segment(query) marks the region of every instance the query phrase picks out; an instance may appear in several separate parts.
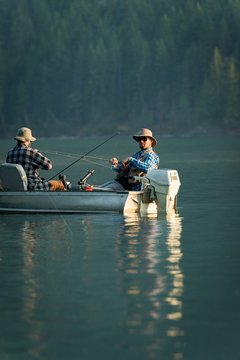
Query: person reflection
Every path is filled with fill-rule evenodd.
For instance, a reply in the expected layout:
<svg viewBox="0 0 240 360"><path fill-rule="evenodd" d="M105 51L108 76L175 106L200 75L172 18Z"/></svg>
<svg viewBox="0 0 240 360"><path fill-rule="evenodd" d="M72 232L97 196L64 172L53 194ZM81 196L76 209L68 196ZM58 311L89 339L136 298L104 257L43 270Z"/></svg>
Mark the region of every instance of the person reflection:
<svg viewBox="0 0 240 360"><path fill-rule="evenodd" d="M21 258L22 258L20 270L19 295L22 299L21 304L21 317L27 326L27 330L25 335L28 340L29 348L29 355L40 358L45 350L45 343L41 341L46 331L46 323L37 320L41 314L39 311L39 302L42 297L42 282L45 276L39 270L45 268L48 273L48 281L51 285L51 274L54 273L53 269L57 268L61 268L69 255L69 245L68 241L69 237L69 230L65 220L59 217L51 217L48 221L44 220L25 220L19 224L20 232L19 244L21 244Z"/></svg>
<svg viewBox="0 0 240 360"><path fill-rule="evenodd" d="M125 325L130 335L139 334L147 336L148 340L148 351L152 352L152 355L160 349L161 345L161 341L159 335L159 328L161 327L169 337L175 337L182 336L183 333L178 323L182 316L182 297L184 285L183 280L183 274L180 265L180 260L182 256L181 245L180 241L182 229L181 219L178 215L174 214L166 219L133 217L125 217L117 240L118 264L119 269L122 273L122 291L127 294L127 307L125 321Z"/></svg>

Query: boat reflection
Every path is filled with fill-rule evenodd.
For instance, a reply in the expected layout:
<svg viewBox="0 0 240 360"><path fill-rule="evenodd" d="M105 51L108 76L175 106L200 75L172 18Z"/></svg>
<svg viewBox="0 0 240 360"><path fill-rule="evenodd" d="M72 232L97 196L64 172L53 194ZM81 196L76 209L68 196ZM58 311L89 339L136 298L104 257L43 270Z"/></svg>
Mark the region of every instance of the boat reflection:
<svg viewBox="0 0 240 360"><path fill-rule="evenodd" d="M40 300L45 286L44 281L49 282L52 287L54 288L54 283L51 284L52 278L50 274L53 270L52 264L59 266L63 265L69 255L69 230L66 222L63 218L57 217L53 217L50 222L45 219L39 220L25 220L21 222L21 218L19 219L20 229L18 241L21 245L21 252L19 256L22 262L20 279L22 288L20 292L22 295L21 308L21 317L25 325L25 330L24 335L27 339L29 348L28 351L30 357L40 358L46 349L46 343L44 340L47 330L47 323L38 317L39 307ZM45 263L45 267L49 276L43 279L42 273L39 273L39 263ZM49 237L52 241L48 241Z"/></svg>
<svg viewBox="0 0 240 360"><path fill-rule="evenodd" d="M21 319L18 332L28 343L28 352L32 357L41 358L49 349L50 344L44 340L49 332L55 337L65 339L64 320L68 319L68 331L75 335L75 327L84 334L85 329L79 319L83 319L88 326L102 331L102 316L97 320L90 316L96 307L102 311L94 311L95 315L104 314L111 327L105 329L107 338L113 326L120 327L116 332L125 333L119 340L121 346L131 346L135 339L144 340L144 352L155 359L166 343L166 339L170 339L174 358L181 359L181 352L178 346L180 336L184 335L181 325L182 311L182 299L184 288L184 278L181 266L182 252L181 248L182 218L177 214L171 214L167 218L157 216L143 217L138 215L130 216L115 215L53 216L32 216L28 218L20 216L11 220L16 228L14 245L19 247L17 253L13 248L13 254L18 256L17 288L14 292L19 298L18 315ZM112 323L108 317L111 312L114 314ZM73 313L75 321L71 321ZM89 322L89 316L93 323Z"/></svg>
<svg viewBox="0 0 240 360"><path fill-rule="evenodd" d="M184 335L180 322L182 315L182 298L184 287L184 278L180 263L182 256L181 244L182 224L182 219L178 214L172 213L166 218L149 218L137 216L125 217L118 238L118 265L123 275L122 283L124 292L128 295L128 309L125 320L126 329L130 335L135 335L140 334L148 337L148 350L154 358L158 351L163 345L159 334L159 329L161 326L164 336L175 338L176 348L178 337ZM182 355L178 350L173 350L173 354L180 359Z"/></svg>

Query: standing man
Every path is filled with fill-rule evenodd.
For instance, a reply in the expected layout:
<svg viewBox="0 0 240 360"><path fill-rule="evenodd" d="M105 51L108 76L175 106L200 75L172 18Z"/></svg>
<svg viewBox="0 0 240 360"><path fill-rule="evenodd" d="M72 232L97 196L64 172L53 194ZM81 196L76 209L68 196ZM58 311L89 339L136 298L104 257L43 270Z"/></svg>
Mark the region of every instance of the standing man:
<svg viewBox="0 0 240 360"><path fill-rule="evenodd" d="M43 190L47 191L66 190L63 182L59 180L53 180L47 181L42 178L39 173L38 169L48 170L52 170L52 163L48 158L44 156L36 149L31 148L31 143L37 139L32 136L31 129L23 127L18 130L17 134L14 139L17 140L17 145L7 153L6 163L11 163L20 164L25 170L28 181L28 190Z"/></svg>
<svg viewBox="0 0 240 360"><path fill-rule="evenodd" d="M112 169L116 171L118 174L115 180L109 181L100 187L115 190L129 190L138 191L142 189L142 185L140 181L136 181L131 177L136 176L145 176L149 170L157 169L159 165L159 158L157 154L152 149L157 143L156 139L153 137L151 129L142 128L137 135L133 135L133 139L139 143L140 151L136 152L133 156L121 161L114 157L108 161L112 164Z"/></svg>

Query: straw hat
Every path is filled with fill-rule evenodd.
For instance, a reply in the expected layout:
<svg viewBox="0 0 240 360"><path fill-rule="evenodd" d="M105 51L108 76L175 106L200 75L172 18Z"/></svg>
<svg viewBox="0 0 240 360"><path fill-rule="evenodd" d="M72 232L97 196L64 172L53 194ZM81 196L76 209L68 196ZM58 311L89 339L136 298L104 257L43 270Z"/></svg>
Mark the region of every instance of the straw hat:
<svg viewBox="0 0 240 360"><path fill-rule="evenodd" d="M19 140L23 142L30 141L32 142L36 140L36 138L32 136L32 134L31 129L24 127L23 127L18 130L17 134L14 139Z"/></svg>
<svg viewBox="0 0 240 360"><path fill-rule="evenodd" d="M133 135L133 139L137 141L138 141L140 137L147 137L152 139L153 141L153 142L152 146L156 146L157 142L157 140L153 137L152 132L152 131L146 128L142 128L137 135Z"/></svg>

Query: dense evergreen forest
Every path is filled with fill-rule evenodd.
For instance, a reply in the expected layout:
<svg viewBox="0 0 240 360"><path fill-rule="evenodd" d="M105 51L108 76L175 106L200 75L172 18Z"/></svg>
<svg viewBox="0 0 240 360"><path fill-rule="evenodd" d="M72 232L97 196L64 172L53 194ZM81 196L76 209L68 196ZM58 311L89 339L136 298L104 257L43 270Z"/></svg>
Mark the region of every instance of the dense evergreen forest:
<svg viewBox="0 0 240 360"><path fill-rule="evenodd" d="M118 130L125 132L133 131L142 126L148 127L159 133L180 133L202 131L237 131L240 127L240 0L0 0L0 116L1 136L12 136L21 125L30 126L36 135L43 136L106 134Z"/></svg>

